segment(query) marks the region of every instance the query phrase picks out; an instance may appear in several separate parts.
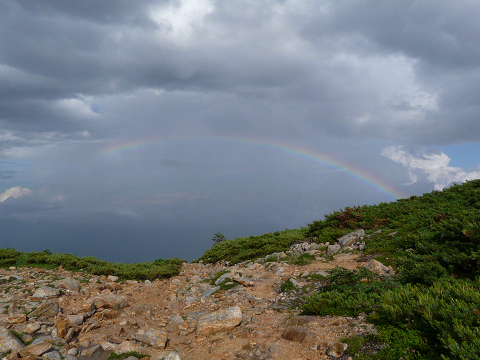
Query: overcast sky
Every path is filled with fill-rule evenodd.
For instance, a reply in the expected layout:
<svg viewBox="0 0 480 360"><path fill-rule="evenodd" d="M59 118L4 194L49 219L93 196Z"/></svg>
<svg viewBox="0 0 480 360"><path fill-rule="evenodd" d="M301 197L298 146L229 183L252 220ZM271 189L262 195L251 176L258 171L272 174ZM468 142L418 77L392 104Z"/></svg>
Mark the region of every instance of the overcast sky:
<svg viewBox="0 0 480 360"><path fill-rule="evenodd" d="M212 245L211 237L219 230L230 238L301 227L345 206L374 204L442 189L450 184L480 177L480 30L478 1L292 0L219 1L215 0L69 0L1 0L0 13L0 246L25 251L48 250L123 262L145 261L176 256L192 261Z"/></svg>

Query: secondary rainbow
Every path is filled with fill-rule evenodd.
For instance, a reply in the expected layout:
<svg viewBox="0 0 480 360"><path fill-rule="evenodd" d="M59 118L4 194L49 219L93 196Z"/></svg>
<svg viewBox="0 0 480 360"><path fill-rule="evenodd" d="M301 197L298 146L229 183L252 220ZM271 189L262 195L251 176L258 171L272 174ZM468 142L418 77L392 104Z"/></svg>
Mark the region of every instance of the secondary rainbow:
<svg viewBox="0 0 480 360"><path fill-rule="evenodd" d="M172 144L184 142L199 142L232 144L268 150L300 158L343 173L393 200L406 197L401 192L395 189L381 180L362 170L350 165L346 165L327 155L308 149L262 139L231 137L202 137L198 138L192 137L177 138L154 140L139 140L113 145L100 152L104 156L114 156L123 153L153 146Z"/></svg>

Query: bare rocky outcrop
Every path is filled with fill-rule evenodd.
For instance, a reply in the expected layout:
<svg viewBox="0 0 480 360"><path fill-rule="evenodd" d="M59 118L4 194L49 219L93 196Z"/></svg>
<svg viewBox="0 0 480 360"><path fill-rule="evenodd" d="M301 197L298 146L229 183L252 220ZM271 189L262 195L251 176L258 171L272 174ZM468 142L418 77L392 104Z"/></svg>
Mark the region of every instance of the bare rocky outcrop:
<svg viewBox="0 0 480 360"><path fill-rule="evenodd" d="M6 360L31 360L40 358L48 360L75 360L80 356L91 357L103 351L113 351L118 354L134 351L149 355L151 360L165 359L174 360L220 360L229 359L262 360L330 359L336 356L345 357L345 349L339 341L344 337L374 332L374 327L366 322L364 317L353 318L337 316L298 316L298 307L303 303L303 297L321 289L330 269L340 266L346 269L355 269L363 265L358 259L365 235L361 230L339 238L336 243L317 244L309 240L292 246L288 251L270 255L265 258L232 266L221 264L184 264L180 275L167 280L119 282L117 276L106 277L62 270L20 269L0 270L0 307L0 356L11 351ZM306 253L316 258L306 266L293 265L285 260ZM392 275L392 269L372 260L364 266L381 275ZM22 335L22 341L33 343L26 347L10 330ZM282 285L289 280L293 288L282 291Z"/></svg>

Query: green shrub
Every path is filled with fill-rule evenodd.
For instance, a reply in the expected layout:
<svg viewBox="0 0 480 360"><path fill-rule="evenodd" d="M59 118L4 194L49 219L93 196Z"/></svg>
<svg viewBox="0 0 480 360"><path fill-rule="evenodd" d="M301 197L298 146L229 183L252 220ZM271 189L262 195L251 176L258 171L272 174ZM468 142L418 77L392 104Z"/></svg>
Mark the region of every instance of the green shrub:
<svg viewBox="0 0 480 360"><path fill-rule="evenodd" d="M258 236L243 237L225 241L215 245L194 262L202 261L206 263L215 263L221 261L228 261L232 264L234 264L263 257L273 253L286 251L292 245L297 242L304 241L306 229L298 230L287 230L280 232L269 233Z"/></svg>
<svg viewBox="0 0 480 360"><path fill-rule="evenodd" d="M53 254L48 250L40 252L32 252L26 253L7 248L8 249L0 249L0 267L7 267L11 266L24 267L37 267L54 269L62 266L65 270L74 271L83 271L95 275L113 275L118 276L122 279L145 280L154 280L158 278L169 278L176 275L180 272L183 261L177 258L167 259L158 259L153 262L129 264L119 263L112 263L89 256L85 257L78 257L71 254L63 254L57 253Z"/></svg>

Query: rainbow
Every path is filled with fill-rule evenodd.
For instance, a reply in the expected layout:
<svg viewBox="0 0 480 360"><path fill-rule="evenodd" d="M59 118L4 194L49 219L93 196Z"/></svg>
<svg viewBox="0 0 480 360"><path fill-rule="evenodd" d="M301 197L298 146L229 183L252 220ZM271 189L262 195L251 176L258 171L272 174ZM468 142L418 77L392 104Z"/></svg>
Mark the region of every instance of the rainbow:
<svg viewBox="0 0 480 360"><path fill-rule="evenodd" d="M182 138L176 138L151 141L145 140L141 140L118 144L109 147L100 152L102 156L114 156L118 154L148 147L180 142L191 141L221 143L233 144L261 149L268 150L303 159L310 162L338 171L342 172L359 182L364 184L369 187L393 200L406 197L401 192L387 184L383 181L362 170L349 165L344 164L327 155L300 147L296 147L267 140L263 140L233 137L204 137L200 138L186 137Z"/></svg>

